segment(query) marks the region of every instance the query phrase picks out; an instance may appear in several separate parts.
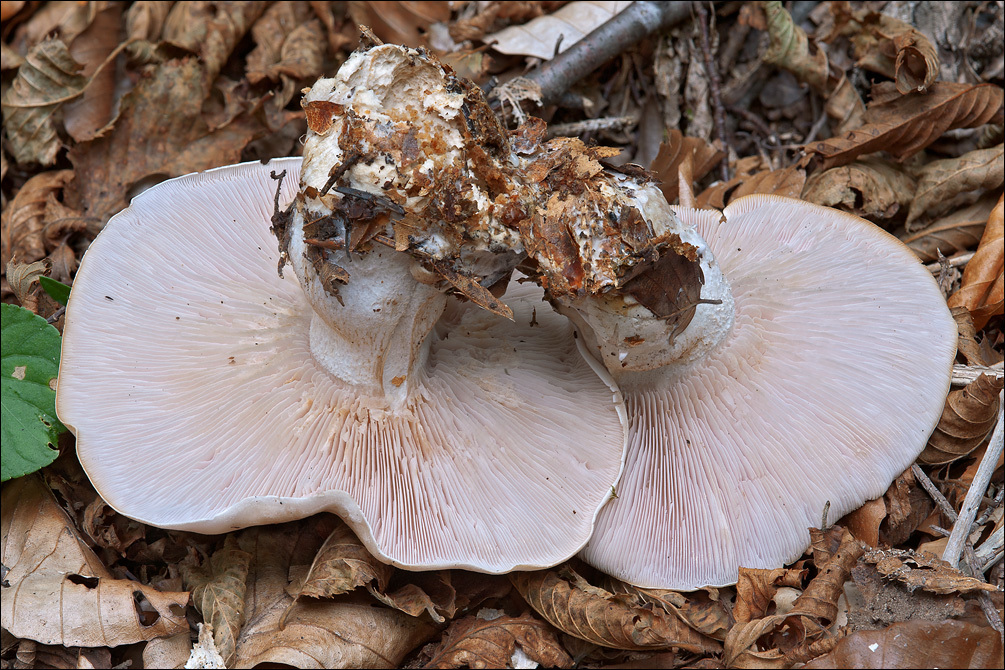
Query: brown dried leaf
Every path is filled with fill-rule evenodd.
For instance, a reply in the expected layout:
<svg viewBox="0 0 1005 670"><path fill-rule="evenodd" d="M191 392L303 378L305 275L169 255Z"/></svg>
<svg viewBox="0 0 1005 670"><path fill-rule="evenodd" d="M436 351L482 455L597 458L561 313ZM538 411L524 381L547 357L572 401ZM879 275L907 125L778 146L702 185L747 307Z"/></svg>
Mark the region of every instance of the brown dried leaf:
<svg viewBox="0 0 1005 670"><path fill-rule="evenodd" d="M785 621L787 615L773 615L736 625L727 633L723 646L723 660L726 666L732 668L750 668L769 669L790 667L791 663L785 658L785 654L778 648L760 649L758 643L762 637L769 634Z"/></svg>
<svg viewBox="0 0 1005 670"><path fill-rule="evenodd" d="M880 542L879 537L880 526L887 515L886 504L883 498L877 498L866 502L857 509L847 514L838 523L847 528L853 536L872 547L878 547Z"/></svg>
<svg viewBox="0 0 1005 670"><path fill-rule="evenodd" d="M913 229L911 224L924 215L934 216L939 214L952 204L952 199L958 194L979 189L997 189L1005 180L1005 143L992 148L975 150L954 158L931 161L921 171L915 196L911 204L906 223L909 231Z"/></svg>
<svg viewBox="0 0 1005 670"><path fill-rule="evenodd" d="M514 320L512 309L502 302L487 289L480 284L478 279L459 272L450 267L447 262L432 260L430 263L434 271L453 286L459 293L480 307L512 321Z"/></svg>
<svg viewBox="0 0 1005 670"><path fill-rule="evenodd" d="M839 523L847 527L854 537L872 547L897 545L904 541L930 514L933 504L929 496L917 486L911 469L907 469L896 478L882 497L866 502L858 509L846 515Z"/></svg>
<svg viewBox="0 0 1005 670"><path fill-rule="evenodd" d="M646 606L637 597L627 594L614 594L591 585L567 566L559 570L511 573L510 580L523 597L536 611L553 625L568 634L601 646L629 650L654 649L676 647L697 653L719 651L718 643L700 634L676 618Z"/></svg>
<svg viewBox="0 0 1005 670"><path fill-rule="evenodd" d="M917 668L922 667L991 668L1001 664L1002 643L997 632L990 628L952 620L939 622L911 621L894 624L882 630L856 632L841 640L831 652L807 663L805 668Z"/></svg>
<svg viewBox="0 0 1005 670"><path fill-rule="evenodd" d="M938 260L938 251L947 257L964 250L977 247L989 217L995 205L996 199L992 194L987 194L974 204L955 211L933 222L923 229L902 237L902 241L914 251L922 262L928 263Z"/></svg>
<svg viewBox="0 0 1005 670"><path fill-rule="evenodd" d="M295 598L302 595L318 598L329 598L351 591L376 580L378 589L383 590L394 571L393 567L379 561L370 554L349 527L340 520L317 553L308 571L301 580L295 580L286 591Z"/></svg>
<svg viewBox="0 0 1005 670"><path fill-rule="evenodd" d="M190 638L190 632L186 630L173 636L155 639L147 642L142 651L143 667L177 670L184 668L189 659L192 648L192 642Z"/></svg>
<svg viewBox="0 0 1005 670"><path fill-rule="evenodd" d="M950 307L965 306L973 316L975 327L979 330L986 325L991 316L1000 315L1005 311L1005 288L1003 284L1003 273L1005 266L1005 196L1002 196L988 218L987 224L976 252L964 271L960 290L951 296L947 302Z"/></svg>
<svg viewBox="0 0 1005 670"><path fill-rule="evenodd" d="M10 568L4 580L11 585L0 602L0 616L3 628L16 636L48 644L71 646L118 646L171 635L189 630L184 611L189 599L189 592L162 592L134 581L115 579L77 534L70 520L56 502L51 492L37 476L29 476L5 484L2 494L2 564Z"/></svg>
<svg viewBox="0 0 1005 670"><path fill-rule="evenodd" d="M0 216L0 240L2 240L2 252L0 260L4 268L15 254L20 261L29 263L39 260L45 256L45 248L43 236L44 222L44 214L49 197L61 191L74 175L72 170L42 172L32 177L24 184Z"/></svg>
<svg viewBox="0 0 1005 670"><path fill-rule="evenodd" d="M714 598L706 591L697 591L684 594L676 591L657 589L643 589L611 578L609 585L604 586L613 593L625 593L637 596L642 603L652 604L661 608L668 613L675 615L692 628L709 637L721 641L734 622L732 614L719 598Z"/></svg>
<svg viewBox="0 0 1005 670"><path fill-rule="evenodd" d="M865 125L832 138L815 142L804 147L807 152L821 156L821 170L848 164L860 155L882 150L889 152L896 160L901 161L923 149L951 129L976 127L989 122L1002 123L1004 93L1001 88L990 84L969 85L946 82L935 82L927 94L913 93L901 96L896 91L893 83L880 84L873 88L873 100L866 112Z"/></svg>
<svg viewBox="0 0 1005 670"><path fill-rule="evenodd" d="M93 139L113 118L116 84L114 67L103 67L108 59L116 52L122 9L121 3L110 3L95 14L89 26L69 44L69 51L74 60L82 65L81 75L88 79L83 94L65 104L63 111L63 124L68 134L77 142Z"/></svg>
<svg viewBox="0 0 1005 670"><path fill-rule="evenodd" d="M836 619L838 608L838 600L842 593L844 583L849 577L852 569L864 552L861 543L846 530L842 534L840 547L824 565L818 565L819 573L807 586L793 604L792 610L788 613L789 617L802 617L812 619L812 623L826 628ZM804 622L808 629L810 622Z"/></svg>
<svg viewBox="0 0 1005 670"><path fill-rule="evenodd" d="M250 30L257 45L247 58L246 65L247 80L254 84L266 79L278 82L282 75L295 79L315 78L321 74L325 43L323 30L320 21L312 18L312 10L306 5L299 3L277 3L270 7Z"/></svg>
<svg viewBox="0 0 1005 670"><path fill-rule="evenodd" d="M817 92L826 97L830 92L828 59L824 51L811 44L804 30L795 24L789 12L785 10L781 2L767 2L763 4L770 44L763 57L765 63L781 67L789 71L801 81L806 83Z"/></svg>
<svg viewBox="0 0 1005 670"><path fill-rule="evenodd" d="M995 591L996 587L981 580L964 575L948 563L928 553L891 549L889 550L869 550L862 558L864 562L874 564L876 569L883 577L904 583L911 592L919 588L928 592L942 595L978 591Z"/></svg>
<svg viewBox="0 0 1005 670"><path fill-rule="evenodd" d="M28 264L17 262L13 260L8 263L5 270L7 282L21 306L36 312L37 298L32 295L34 286L40 276L46 276L50 268L50 263L46 259Z"/></svg>
<svg viewBox="0 0 1005 670"><path fill-rule="evenodd" d="M82 529L94 542L98 546L110 549L122 556L126 556L126 550L134 543L144 538L146 534L146 526L136 521L120 515L113 509L100 497L96 497L87 506L84 511Z"/></svg>
<svg viewBox="0 0 1005 670"><path fill-rule="evenodd" d="M962 389L953 390L948 395L942 416L925 449L918 457L919 462L931 465L949 463L969 454L976 449L994 426L996 421L999 403L999 394L1005 380L984 374Z"/></svg>
<svg viewBox="0 0 1005 670"><path fill-rule="evenodd" d="M267 3L259 1L236 1L223 3L200 0L187 2L176 2L166 18L162 33L163 41L198 55L207 75L207 82L212 82L226 63L236 45L266 8Z"/></svg>
<svg viewBox="0 0 1005 670"><path fill-rule="evenodd" d="M733 614L737 624L744 624L766 615L777 590L781 587L802 588L803 570L782 568L772 569L759 569L740 567L738 581L736 586L737 594Z"/></svg>
<svg viewBox="0 0 1005 670"><path fill-rule="evenodd" d="M804 188L806 180L806 173L801 164L794 164L789 166L775 170L761 171L742 181L729 197L731 201L747 195L758 194L776 195L794 198L799 198Z"/></svg>
<svg viewBox="0 0 1005 670"><path fill-rule="evenodd" d="M678 197L678 171L685 157L690 155L693 161L692 182L702 178L721 161L726 154L701 138L684 136L678 129L674 128L669 131L668 139L660 145L658 153L650 166L650 170L656 174L661 183L661 188L668 202L674 203Z"/></svg>
<svg viewBox="0 0 1005 670"><path fill-rule="evenodd" d="M888 15L865 9L845 18L850 19L841 32L850 36L858 66L877 72L895 80L897 90L904 95L912 91L923 92L934 83L939 73L939 60L936 49L927 37L910 24Z"/></svg>
<svg viewBox="0 0 1005 670"><path fill-rule="evenodd" d="M200 112L204 100L208 95L208 74L197 58L166 61L150 68L134 89L122 98L120 115L113 129L102 137L76 146L68 153L76 176L67 189L67 203L87 216L104 220L126 205L126 195L133 185L152 175L176 176L238 161L247 142L265 133L265 127L249 112L241 115L222 127L210 130Z"/></svg>
<svg viewBox="0 0 1005 670"><path fill-rule="evenodd" d="M802 193L802 199L818 204L835 208L875 220L893 218L902 209L910 206L915 190L915 182L910 176L891 163L875 157L869 157L845 166L837 167L814 174L807 181Z"/></svg>
<svg viewBox="0 0 1005 670"><path fill-rule="evenodd" d="M392 609L375 606L369 596L346 595L334 600L295 599L286 592L291 566L309 564L320 548L321 540L313 529L319 522L317 516L300 522L254 528L242 532L238 539L240 547L252 555L245 600L245 623L237 642L236 667L252 667L264 663L307 668L343 667L398 667L406 655L436 632L432 625Z"/></svg>
<svg viewBox="0 0 1005 670"><path fill-rule="evenodd" d="M87 77L79 73L83 66L73 59L64 43L57 39L48 39L33 47L27 54L13 82L2 96L3 126L7 136L6 148L18 163L53 164L62 144L56 132L54 116L59 108L66 102L81 94L87 83Z"/></svg>
<svg viewBox="0 0 1005 670"><path fill-rule="evenodd" d="M205 621L212 626L215 646L227 664L231 665L235 653L237 637L244 622L246 583L251 555L239 548L235 535L227 535L223 547L214 552L210 559L200 567L194 567L184 564L180 565L186 588L191 589L193 603Z"/></svg>
<svg viewBox="0 0 1005 670"><path fill-rule="evenodd" d="M529 657L544 667L568 668L573 666L573 660L563 649L550 626L527 613L519 617L501 616L491 620L470 616L453 622L438 645L426 653L430 659L422 667L433 668L499 668L514 667L512 660L518 647Z"/></svg>
<svg viewBox="0 0 1005 670"><path fill-rule="evenodd" d="M375 598L389 606L415 617L419 617L426 613L435 622L442 623L454 617L458 610L457 593L452 583L452 572L447 570L412 573L398 573L403 576L407 574L409 582L389 592L380 592L371 584L366 585L368 590Z"/></svg>
<svg viewBox="0 0 1005 670"><path fill-rule="evenodd" d="M449 21L451 14L449 3L435 0L400 0L378 3L362 2L353 0L348 3L348 12L354 25L364 25L370 27L375 35L386 43L392 43L412 47L429 46L426 35L429 28L433 23Z"/></svg>

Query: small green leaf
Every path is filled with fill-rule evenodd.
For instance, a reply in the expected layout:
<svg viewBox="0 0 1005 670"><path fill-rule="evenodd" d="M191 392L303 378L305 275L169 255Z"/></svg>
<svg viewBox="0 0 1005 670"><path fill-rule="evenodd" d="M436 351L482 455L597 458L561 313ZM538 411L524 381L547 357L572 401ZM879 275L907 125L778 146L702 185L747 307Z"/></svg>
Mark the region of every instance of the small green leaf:
<svg viewBox="0 0 1005 670"><path fill-rule="evenodd" d="M2 304L0 310L0 430L2 441L2 481L29 474L52 462L58 454L56 447L58 434L66 430L55 414L55 384L58 373L61 343L60 333L43 319L30 311L14 305Z"/></svg>
<svg viewBox="0 0 1005 670"><path fill-rule="evenodd" d="M70 286L58 281L45 276L40 276L38 279L41 286L46 293L58 303L65 306L68 301L70 293Z"/></svg>

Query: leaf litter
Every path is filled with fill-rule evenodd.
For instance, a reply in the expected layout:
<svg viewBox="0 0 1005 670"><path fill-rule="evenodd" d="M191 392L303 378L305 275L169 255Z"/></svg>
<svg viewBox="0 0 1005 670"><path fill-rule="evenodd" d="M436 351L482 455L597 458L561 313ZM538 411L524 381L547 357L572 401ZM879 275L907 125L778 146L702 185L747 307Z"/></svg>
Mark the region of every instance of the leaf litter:
<svg viewBox="0 0 1005 670"><path fill-rule="evenodd" d="M449 570L410 574L375 561L342 522L328 515L211 538L147 527L116 514L89 487L64 437L59 460L42 473L3 485L4 666L184 666L195 649L213 649L233 668L272 662L305 667L402 665L439 667L600 666L622 663L757 667L925 666L990 667L1001 658L1001 637L978 594L989 594L1001 618L1002 559L992 534L1001 532L1001 462L969 535L972 554L987 557L981 566L952 566L937 559L953 521L909 469L886 492L833 526L824 518L805 557L777 570L742 569L737 586L686 593L637 589L572 563L544 571L500 577ZM590 122L580 139L621 149L612 164L647 154L669 200L694 192L699 205L721 207L747 193L776 193L846 209L901 237L925 263L935 263L961 321L960 365L1000 370L949 392L944 416L918 463L949 506L960 509L994 425L1002 376L1002 89L1000 5L971 2L949 11L923 7L912 14L875 4L822 2L808 15L792 15L779 3L744 3L719 7L705 30L723 84L719 100L707 86L700 25L689 21L642 41L579 82L549 109L517 96L501 107L502 115L543 115L550 124ZM113 3L4 3L3 297L51 318L59 307L29 278L22 267L70 283L78 258L107 219L145 186L170 177L243 160L297 154L305 124L298 91L336 68L355 46L361 22L384 41L426 46L491 90L493 77L508 78L572 43L550 20L561 3L329 3L134 3L124 10ZM512 29L527 43L510 54L492 48L493 34ZM664 122L654 141L637 123L606 124L606 119L642 119L647 114ZM719 137L711 118L723 107L730 136ZM566 12L588 18L586 4L566 3ZM728 179L717 168L726 156Z"/></svg>

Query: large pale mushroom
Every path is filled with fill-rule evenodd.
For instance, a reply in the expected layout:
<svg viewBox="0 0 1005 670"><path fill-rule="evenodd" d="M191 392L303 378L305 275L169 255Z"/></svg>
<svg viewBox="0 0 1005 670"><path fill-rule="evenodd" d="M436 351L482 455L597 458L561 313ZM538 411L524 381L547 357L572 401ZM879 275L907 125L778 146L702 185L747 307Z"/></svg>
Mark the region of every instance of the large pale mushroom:
<svg viewBox="0 0 1005 670"><path fill-rule="evenodd" d="M308 279L306 292L294 276L278 277L276 239L270 231L276 185L269 173L285 171L278 203L284 206L298 189L300 158L251 163L178 178L144 192L109 222L84 255L68 304L57 398L57 414L76 435L79 459L101 496L119 512L157 526L211 533L298 518L326 510L342 515L376 557L406 568L461 567L488 572L547 566L569 557L584 545L622 467L624 437L616 395L583 361L565 321L518 287L508 297L514 322L467 304L448 307L442 292L411 279L408 256L381 247L351 259L352 277L337 300Z"/></svg>

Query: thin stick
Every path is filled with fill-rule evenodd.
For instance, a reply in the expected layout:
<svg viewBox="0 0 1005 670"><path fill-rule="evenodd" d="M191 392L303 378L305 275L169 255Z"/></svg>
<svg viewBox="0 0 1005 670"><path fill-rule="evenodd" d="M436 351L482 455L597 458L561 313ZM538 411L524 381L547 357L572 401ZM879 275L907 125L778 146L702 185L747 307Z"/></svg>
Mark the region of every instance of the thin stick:
<svg viewBox="0 0 1005 670"><path fill-rule="evenodd" d="M713 106L717 137L722 141L726 153L720 164L721 179L727 182L729 178L728 165L728 158L731 146L725 125L725 111L722 103L720 81L711 52L711 46L709 32L709 14L702 0L692 3L697 16L701 41L701 47L706 73L709 79L709 88Z"/></svg>
<svg viewBox="0 0 1005 670"><path fill-rule="evenodd" d="M1005 431L1003 431L1003 404L1005 404L1005 391L999 394L999 407L997 423L990 441L966 496L958 518L952 529L951 534L942 558L953 566L957 566L969 535L979 507L1005 443Z"/></svg>
<svg viewBox="0 0 1005 670"><path fill-rule="evenodd" d="M948 501L941 492L917 464L913 464L911 469L916 479L919 483L932 498L942 513L946 516L950 523L954 523L957 518L957 514Z"/></svg>
<svg viewBox="0 0 1005 670"><path fill-rule="evenodd" d="M962 364L954 364L952 375L952 386L964 386L973 382L982 374L986 374L997 379L1001 379L1005 374L1005 367L1002 363L998 363L993 366L970 366Z"/></svg>
<svg viewBox="0 0 1005 670"><path fill-rule="evenodd" d="M1005 627L989 595L986 591L979 591L977 598L988 622L1001 636L1005 635ZM974 577L978 579L983 579L983 572L981 571L972 546L968 540L965 546L965 557L967 562L970 567Z"/></svg>
<svg viewBox="0 0 1005 670"><path fill-rule="evenodd" d="M549 126L548 131L549 136L577 136L583 133L597 130L620 129L638 122L638 118L634 116L621 116L617 117L605 117Z"/></svg>

